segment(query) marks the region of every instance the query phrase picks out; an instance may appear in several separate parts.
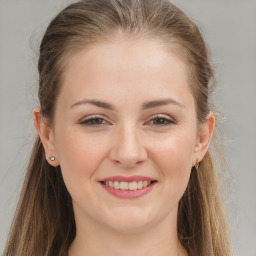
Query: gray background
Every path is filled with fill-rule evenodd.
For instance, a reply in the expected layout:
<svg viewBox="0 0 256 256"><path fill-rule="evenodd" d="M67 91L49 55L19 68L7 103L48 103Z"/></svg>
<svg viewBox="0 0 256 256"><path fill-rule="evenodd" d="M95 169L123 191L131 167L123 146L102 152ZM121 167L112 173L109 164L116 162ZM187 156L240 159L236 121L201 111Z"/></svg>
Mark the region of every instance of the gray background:
<svg viewBox="0 0 256 256"><path fill-rule="evenodd" d="M215 101L225 117L224 128L225 140L222 145L226 155L230 186L230 212L229 216L233 242L236 256L256 256L256 185L256 168L255 164L256 154L256 6L256 0L176 0L175 3L189 14L199 25L211 49L213 62L218 80L218 88L214 94ZM36 94L37 78L36 67L38 46L43 32L51 18L70 1L58 0L0 0L0 253L3 249L15 208L35 133L33 128L32 111L37 104Z"/></svg>

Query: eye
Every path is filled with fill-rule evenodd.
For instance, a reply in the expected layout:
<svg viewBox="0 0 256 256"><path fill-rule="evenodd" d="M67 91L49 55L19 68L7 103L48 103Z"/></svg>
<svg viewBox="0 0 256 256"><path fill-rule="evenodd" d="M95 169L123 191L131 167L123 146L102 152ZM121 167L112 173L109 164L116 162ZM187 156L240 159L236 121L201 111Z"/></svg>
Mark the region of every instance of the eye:
<svg viewBox="0 0 256 256"><path fill-rule="evenodd" d="M175 124L175 121L171 119L164 116L158 115L156 116L149 121L154 125L159 126L166 126L170 125Z"/></svg>
<svg viewBox="0 0 256 256"><path fill-rule="evenodd" d="M87 119L82 119L79 123L86 126L97 126L95 127L100 126L108 123L102 118L98 116L91 116L89 117L85 118Z"/></svg>

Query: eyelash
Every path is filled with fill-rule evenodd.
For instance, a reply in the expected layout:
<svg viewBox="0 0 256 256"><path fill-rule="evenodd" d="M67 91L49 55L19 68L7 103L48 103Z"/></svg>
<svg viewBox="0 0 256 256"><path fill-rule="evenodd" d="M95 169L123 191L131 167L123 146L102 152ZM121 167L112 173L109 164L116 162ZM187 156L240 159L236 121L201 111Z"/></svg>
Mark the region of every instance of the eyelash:
<svg viewBox="0 0 256 256"><path fill-rule="evenodd" d="M104 118L102 118L97 116L93 116L89 118L81 121L80 124L83 125L91 127L98 127L105 124L100 123L92 124L92 122L95 122L97 120L103 120L104 122ZM161 126L168 126L176 123L172 120L162 116L157 115L149 121L160 120L161 120L165 123L158 124L154 124L152 125Z"/></svg>

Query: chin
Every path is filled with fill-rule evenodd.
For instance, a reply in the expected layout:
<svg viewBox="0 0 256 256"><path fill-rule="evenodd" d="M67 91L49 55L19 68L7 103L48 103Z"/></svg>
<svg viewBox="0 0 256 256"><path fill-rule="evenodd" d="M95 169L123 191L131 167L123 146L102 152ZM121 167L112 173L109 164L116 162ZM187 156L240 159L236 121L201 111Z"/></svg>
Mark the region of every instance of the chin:
<svg viewBox="0 0 256 256"><path fill-rule="evenodd" d="M120 209L119 211L113 212L112 210L112 214L109 217L107 222L109 227L116 231L120 232L121 233L131 233L143 231L152 225L152 223L156 221L156 217L150 215L153 215L148 213L147 213L141 209L136 209L135 207L131 207L128 209Z"/></svg>

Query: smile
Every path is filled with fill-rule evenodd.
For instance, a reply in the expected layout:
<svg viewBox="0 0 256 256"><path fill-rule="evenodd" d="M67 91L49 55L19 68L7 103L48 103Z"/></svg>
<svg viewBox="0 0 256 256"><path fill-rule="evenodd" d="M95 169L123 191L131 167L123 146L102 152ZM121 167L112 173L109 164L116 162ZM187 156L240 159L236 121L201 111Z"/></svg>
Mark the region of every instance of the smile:
<svg viewBox="0 0 256 256"><path fill-rule="evenodd" d="M144 188L150 185L153 181L134 181L130 182L120 181L122 182L116 181L104 181L103 183L107 186L111 188L113 188L119 190L128 190L133 191L135 190Z"/></svg>
<svg viewBox="0 0 256 256"><path fill-rule="evenodd" d="M153 188L157 181L152 179L148 177L138 176L126 177L116 176L114 177L110 177L106 179L100 181L100 183L107 192L116 197L124 199L135 199L143 196L149 193Z"/></svg>

